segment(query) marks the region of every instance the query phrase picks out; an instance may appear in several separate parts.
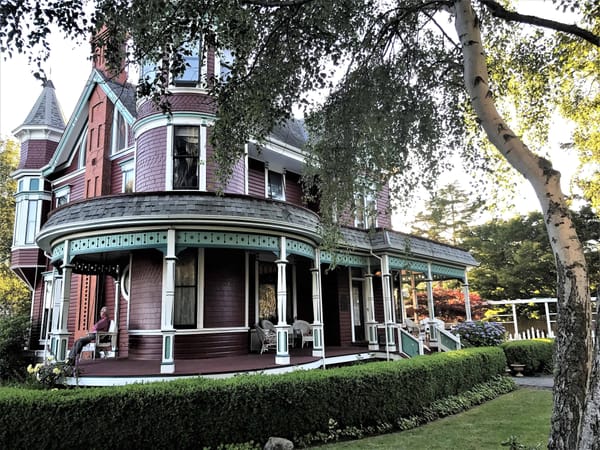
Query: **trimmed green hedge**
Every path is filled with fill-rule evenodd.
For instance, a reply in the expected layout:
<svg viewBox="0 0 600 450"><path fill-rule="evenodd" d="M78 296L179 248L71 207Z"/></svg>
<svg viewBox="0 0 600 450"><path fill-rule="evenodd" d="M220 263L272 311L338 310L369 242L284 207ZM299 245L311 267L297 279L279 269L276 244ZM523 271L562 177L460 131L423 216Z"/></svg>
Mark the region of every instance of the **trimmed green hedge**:
<svg viewBox="0 0 600 450"><path fill-rule="evenodd" d="M539 373L551 374L553 371L553 363L554 339L532 339L530 340L525 340L505 342L501 346L506 355L508 365L517 363L525 365L524 373L529 375Z"/></svg>
<svg viewBox="0 0 600 450"><path fill-rule="evenodd" d="M506 363L504 352L497 348L477 348L398 361L363 364L329 370L300 371L280 376L240 376L223 380L197 379L109 388L96 388L43 391L10 388L0 389L0 448L135 448L146 447L156 449L217 447L221 444L250 442L265 443L270 436L280 436L296 441L307 435L327 433L332 419L340 428L361 427L376 427L381 424L396 424L403 418L417 416L437 401L462 393L503 373Z"/></svg>

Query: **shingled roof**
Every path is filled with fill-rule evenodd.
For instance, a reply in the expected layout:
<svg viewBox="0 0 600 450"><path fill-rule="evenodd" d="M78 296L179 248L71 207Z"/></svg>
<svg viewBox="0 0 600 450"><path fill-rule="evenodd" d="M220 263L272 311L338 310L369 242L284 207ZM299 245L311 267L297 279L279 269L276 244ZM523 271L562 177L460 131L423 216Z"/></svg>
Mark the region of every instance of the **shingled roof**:
<svg viewBox="0 0 600 450"><path fill-rule="evenodd" d="M65 126L65 122L63 113L55 93L55 89L52 81L48 80L44 83L42 92L38 98L32 109L21 126L21 127L38 126L44 126L54 128L58 130L64 130Z"/></svg>

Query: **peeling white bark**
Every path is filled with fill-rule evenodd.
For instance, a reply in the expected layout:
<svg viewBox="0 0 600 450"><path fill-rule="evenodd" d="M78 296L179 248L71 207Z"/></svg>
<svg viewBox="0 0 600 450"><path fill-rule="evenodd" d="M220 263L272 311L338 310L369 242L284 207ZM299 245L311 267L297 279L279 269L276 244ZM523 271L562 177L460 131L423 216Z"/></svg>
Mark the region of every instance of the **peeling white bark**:
<svg viewBox="0 0 600 450"><path fill-rule="evenodd" d="M583 249L577 236L560 185L560 173L553 169L550 162L534 154L508 126L496 109L492 92L489 87L487 68L478 19L472 7L471 0L459 0L455 2L456 28L461 43L464 61L464 82L476 114L489 139L511 165L531 183L539 200L544 215L551 246L555 256L558 274L557 287L558 306L555 373L554 404L549 449L597 449L599 444L599 408L589 405L599 400L598 376L590 377L591 355L591 303L587 270ZM597 385L587 388L590 379ZM596 397L585 397L588 391ZM582 421L587 405L587 413Z"/></svg>

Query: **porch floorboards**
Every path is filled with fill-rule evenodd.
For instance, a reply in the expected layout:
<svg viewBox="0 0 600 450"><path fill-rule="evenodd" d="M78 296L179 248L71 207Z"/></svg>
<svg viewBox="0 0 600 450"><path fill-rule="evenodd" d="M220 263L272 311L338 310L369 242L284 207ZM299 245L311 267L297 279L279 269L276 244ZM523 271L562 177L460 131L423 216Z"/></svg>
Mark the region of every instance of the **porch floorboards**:
<svg viewBox="0 0 600 450"><path fill-rule="evenodd" d="M199 359L175 359L175 373L167 375L173 377L227 374L250 372L294 366L299 366L321 360L322 357L312 357L312 348L290 349L290 365L281 365L275 364L275 352L259 353L250 353L245 355ZM79 378L94 377L163 377L166 375L161 373L161 360L137 360L125 358L89 359L82 358L77 366L79 370ZM326 358L364 353L368 352L367 347L351 346L344 347L326 347L325 352Z"/></svg>

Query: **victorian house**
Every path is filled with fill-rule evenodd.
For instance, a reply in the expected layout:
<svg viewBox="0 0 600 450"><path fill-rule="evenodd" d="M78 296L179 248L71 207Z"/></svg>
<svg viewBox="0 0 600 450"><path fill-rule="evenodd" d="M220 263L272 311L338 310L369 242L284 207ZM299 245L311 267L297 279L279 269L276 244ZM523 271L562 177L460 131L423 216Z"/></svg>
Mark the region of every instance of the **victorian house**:
<svg viewBox="0 0 600 450"><path fill-rule="evenodd" d="M216 112L198 80L222 73L219 57L210 51L205 59L189 57L186 73L171 82L171 115L164 115L150 100L136 98L135 87L127 82L126 75L110 76L98 58L70 119L65 124L52 83L48 81L26 120L14 133L21 142L20 163L13 176L18 182L12 268L32 289L30 348L41 356L49 351L62 361L75 340L89 330L105 305L119 330L113 355L119 360L160 362L160 373L173 374L179 361L246 355L255 350L253 328L262 318L274 322L277 335L274 363L284 366L292 362L290 326L297 318L309 322L312 329L312 357L322 357L326 347L353 346L374 352L384 346L389 352L402 350L401 334L393 329L406 320L406 285L422 285L429 291L430 317L435 317L431 287L433 280L456 279L462 282L468 298L467 268L476 262L463 250L391 230L388 190L365 201L378 212L375 219L366 221L360 211L342 226L343 241L337 254L322 250L318 208L304 203L300 181L306 154L303 147L306 137L301 121L292 121L273 130L266 143L249 143L222 195L216 195L216 179L209 136Z"/></svg>

